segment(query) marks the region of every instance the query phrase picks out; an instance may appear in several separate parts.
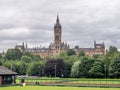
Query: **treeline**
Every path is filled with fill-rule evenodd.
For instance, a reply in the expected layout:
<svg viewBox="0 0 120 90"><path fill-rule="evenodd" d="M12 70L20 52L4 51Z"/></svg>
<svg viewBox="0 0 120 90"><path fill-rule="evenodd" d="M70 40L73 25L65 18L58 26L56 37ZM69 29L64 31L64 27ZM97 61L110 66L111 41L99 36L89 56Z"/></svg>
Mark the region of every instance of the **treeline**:
<svg viewBox="0 0 120 90"><path fill-rule="evenodd" d="M110 46L105 55L93 55L93 57L90 57L86 56L84 52L82 51L79 52L77 56L75 52L73 49L72 49L62 52L58 55L51 58L47 58L41 59L39 55L33 55L33 54L29 52L25 52L23 53L18 49L10 49L6 52L5 56L0 56L0 65L2 65L16 72L20 75L24 75L39 76L44 77L42 76L53 77L66 77L85 78L120 78L120 53L116 47L112 46Z"/></svg>

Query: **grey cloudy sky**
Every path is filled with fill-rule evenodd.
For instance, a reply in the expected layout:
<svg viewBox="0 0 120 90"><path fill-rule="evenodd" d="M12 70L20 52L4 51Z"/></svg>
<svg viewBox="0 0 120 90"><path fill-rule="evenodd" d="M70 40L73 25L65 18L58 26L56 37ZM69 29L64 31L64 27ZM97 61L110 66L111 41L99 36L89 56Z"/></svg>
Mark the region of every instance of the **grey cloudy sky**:
<svg viewBox="0 0 120 90"><path fill-rule="evenodd" d="M120 48L119 43L120 45L120 0L0 0L0 51L6 50L7 48L11 48L15 46L17 44L22 44L22 42L28 42L29 46L33 46L33 47L41 45L46 45L53 41L53 28L55 23L56 17L58 13L60 18L60 22L62 25L62 40L66 42L70 43L71 47L77 44L81 46L82 47L86 47L84 46L90 47L93 43L94 39L95 40L99 42L103 42L104 41L107 47L110 45L114 45Z"/></svg>

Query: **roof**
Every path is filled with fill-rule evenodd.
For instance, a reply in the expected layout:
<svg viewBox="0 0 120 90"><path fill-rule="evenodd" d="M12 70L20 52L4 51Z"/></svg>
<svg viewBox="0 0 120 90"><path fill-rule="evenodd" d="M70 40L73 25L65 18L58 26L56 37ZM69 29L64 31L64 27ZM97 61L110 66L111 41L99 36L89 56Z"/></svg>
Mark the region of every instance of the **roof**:
<svg viewBox="0 0 120 90"><path fill-rule="evenodd" d="M79 48L79 50L88 51L95 50L92 48Z"/></svg>
<svg viewBox="0 0 120 90"><path fill-rule="evenodd" d="M0 75L17 75L17 73L12 71L7 68L3 66L0 66Z"/></svg>

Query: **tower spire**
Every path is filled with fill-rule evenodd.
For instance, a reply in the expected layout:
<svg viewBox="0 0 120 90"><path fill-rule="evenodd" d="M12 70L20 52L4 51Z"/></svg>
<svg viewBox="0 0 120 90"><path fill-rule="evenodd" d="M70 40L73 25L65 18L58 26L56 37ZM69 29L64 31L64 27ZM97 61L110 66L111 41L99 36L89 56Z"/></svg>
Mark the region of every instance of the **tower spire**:
<svg viewBox="0 0 120 90"><path fill-rule="evenodd" d="M59 19L59 15L57 14L56 24L54 25L54 29L57 28L61 29L61 25Z"/></svg>
<svg viewBox="0 0 120 90"><path fill-rule="evenodd" d="M57 13L57 18L56 23L59 23L59 15Z"/></svg>

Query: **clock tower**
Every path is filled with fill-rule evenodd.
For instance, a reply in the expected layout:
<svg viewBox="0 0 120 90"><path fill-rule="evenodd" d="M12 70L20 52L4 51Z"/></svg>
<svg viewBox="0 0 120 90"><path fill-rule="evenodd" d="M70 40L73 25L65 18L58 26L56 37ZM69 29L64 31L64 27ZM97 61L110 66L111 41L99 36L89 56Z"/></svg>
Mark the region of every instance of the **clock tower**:
<svg viewBox="0 0 120 90"><path fill-rule="evenodd" d="M62 29L61 25L59 21L59 16L57 14L56 24L55 22L54 29L54 47L55 53L59 53L61 49L61 39Z"/></svg>

